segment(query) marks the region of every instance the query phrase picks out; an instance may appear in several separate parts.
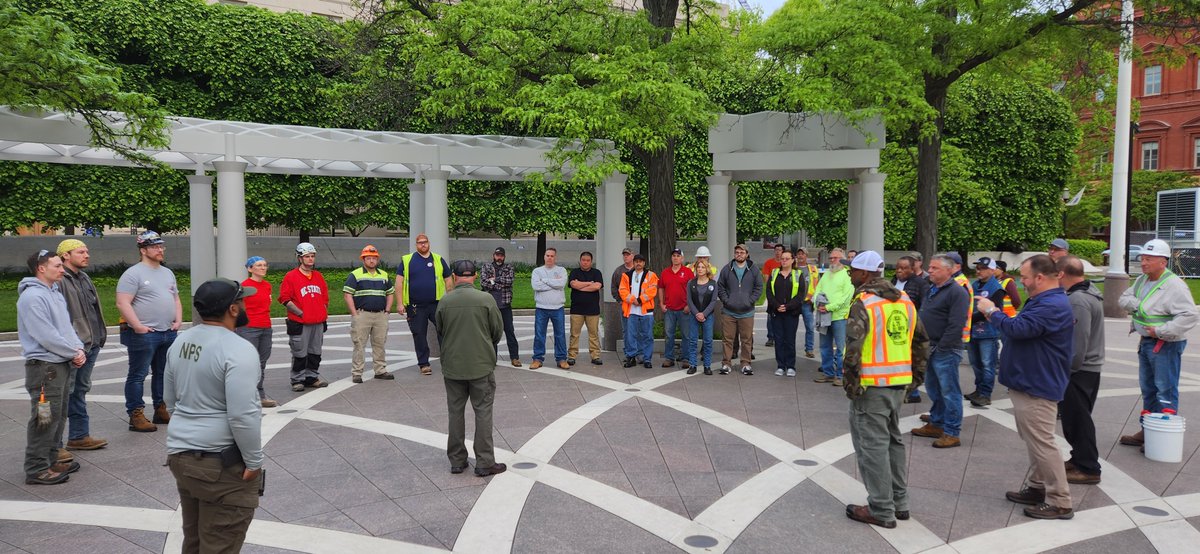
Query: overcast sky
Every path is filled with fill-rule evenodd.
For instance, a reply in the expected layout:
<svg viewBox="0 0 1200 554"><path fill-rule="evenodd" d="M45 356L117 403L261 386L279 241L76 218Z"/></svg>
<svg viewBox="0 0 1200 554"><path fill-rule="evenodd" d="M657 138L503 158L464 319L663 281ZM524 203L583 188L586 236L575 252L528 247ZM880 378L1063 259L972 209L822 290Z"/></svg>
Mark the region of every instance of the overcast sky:
<svg viewBox="0 0 1200 554"><path fill-rule="evenodd" d="M783 4L785 0L747 0L752 7L756 6L762 8L762 12L764 16L768 16L776 10ZM732 5L738 5L737 0L734 0L727 2Z"/></svg>

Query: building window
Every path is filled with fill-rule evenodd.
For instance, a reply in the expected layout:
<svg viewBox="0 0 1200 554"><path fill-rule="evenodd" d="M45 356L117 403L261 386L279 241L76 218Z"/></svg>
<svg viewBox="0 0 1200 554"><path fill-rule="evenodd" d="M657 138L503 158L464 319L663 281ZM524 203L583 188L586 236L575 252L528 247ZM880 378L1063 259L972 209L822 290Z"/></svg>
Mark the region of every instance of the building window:
<svg viewBox="0 0 1200 554"><path fill-rule="evenodd" d="M1200 138L1195 138L1194 141L1194 152L1193 150L1194 166L1195 168L1200 169Z"/></svg>
<svg viewBox="0 0 1200 554"><path fill-rule="evenodd" d="M1200 90L1200 57L1198 57L1196 66L1197 70L1197 81L1196 88Z"/></svg>
<svg viewBox="0 0 1200 554"><path fill-rule="evenodd" d="M1158 65L1145 68L1144 73L1144 80L1143 95L1148 96L1161 94L1162 90L1162 66Z"/></svg>
<svg viewBox="0 0 1200 554"><path fill-rule="evenodd" d="M1141 170L1157 170L1159 167L1159 143L1156 141L1147 141L1142 143L1141 150L1142 155Z"/></svg>

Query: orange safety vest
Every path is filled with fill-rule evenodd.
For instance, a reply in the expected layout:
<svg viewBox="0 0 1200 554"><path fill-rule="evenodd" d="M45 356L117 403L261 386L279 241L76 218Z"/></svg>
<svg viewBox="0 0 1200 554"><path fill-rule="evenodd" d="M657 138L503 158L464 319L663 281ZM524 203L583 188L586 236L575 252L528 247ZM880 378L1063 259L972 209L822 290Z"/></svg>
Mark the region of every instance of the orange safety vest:
<svg viewBox="0 0 1200 554"><path fill-rule="evenodd" d="M1001 288L1007 291L1002 300L1001 307L1002 312L1009 317L1015 317L1017 311L1013 304L1011 296L1007 292L1008 285L1014 281L1011 277L1007 277L1000 281Z"/></svg>
<svg viewBox="0 0 1200 554"><path fill-rule="evenodd" d="M963 329L962 335L962 339L964 343L970 342L972 323L972 318L974 310L974 290L967 278L960 272L952 279L965 289L968 294L969 301L967 311L966 323Z"/></svg>
<svg viewBox="0 0 1200 554"><path fill-rule="evenodd" d="M915 305L905 293L901 292L901 298L893 302L876 295L864 292L860 294L859 299L868 313L869 323L861 355L861 369L860 384L865 387L885 387L912 384L912 342L915 331L916 311Z"/></svg>

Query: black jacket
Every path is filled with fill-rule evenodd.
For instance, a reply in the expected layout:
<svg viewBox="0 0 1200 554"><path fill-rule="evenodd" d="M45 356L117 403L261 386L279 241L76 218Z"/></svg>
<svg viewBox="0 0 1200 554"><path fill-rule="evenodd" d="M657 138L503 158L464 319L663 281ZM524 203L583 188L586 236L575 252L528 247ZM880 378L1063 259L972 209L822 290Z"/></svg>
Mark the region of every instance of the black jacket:
<svg viewBox="0 0 1200 554"><path fill-rule="evenodd" d="M913 275L906 282L903 290L909 297L918 311L921 309L922 303L928 295L930 284L926 277ZM897 284L897 280L894 276L890 282L894 287Z"/></svg>

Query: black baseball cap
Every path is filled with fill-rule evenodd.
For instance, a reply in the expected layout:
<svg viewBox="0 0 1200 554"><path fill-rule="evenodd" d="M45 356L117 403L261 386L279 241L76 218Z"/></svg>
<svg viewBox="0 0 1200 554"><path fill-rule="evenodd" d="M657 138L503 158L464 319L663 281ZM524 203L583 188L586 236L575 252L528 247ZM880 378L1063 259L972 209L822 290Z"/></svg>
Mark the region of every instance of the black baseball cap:
<svg viewBox="0 0 1200 554"><path fill-rule="evenodd" d="M494 254L506 255L506 250L502 247L498 247L494 250Z"/></svg>
<svg viewBox="0 0 1200 554"><path fill-rule="evenodd" d="M671 253L672 255L677 254L682 255L683 253L681 249L677 248L676 248L671 251Z"/></svg>
<svg viewBox="0 0 1200 554"><path fill-rule="evenodd" d="M248 288L231 279L221 278L216 278L207 281L200 285L193 296L193 305L201 315L213 315L226 311L235 301L257 294L257 289L252 287Z"/></svg>
<svg viewBox="0 0 1200 554"><path fill-rule="evenodd" d="M636 261L639 260L643 261L643 262L647 261L646 257L639 253L640 254L635 254L633 259Z"/></svg>
<svg viewBox="0 0 1200 554"><path fill-rule="evenodd" d="M476 275L476 267L473 261L464 259L454 262L452 269L454 275L463 277Z"/></svg>

